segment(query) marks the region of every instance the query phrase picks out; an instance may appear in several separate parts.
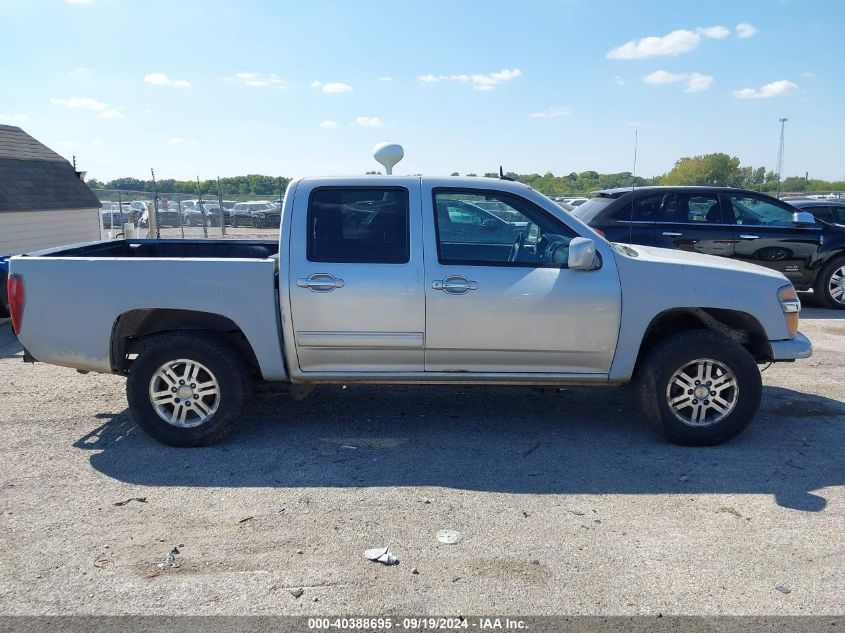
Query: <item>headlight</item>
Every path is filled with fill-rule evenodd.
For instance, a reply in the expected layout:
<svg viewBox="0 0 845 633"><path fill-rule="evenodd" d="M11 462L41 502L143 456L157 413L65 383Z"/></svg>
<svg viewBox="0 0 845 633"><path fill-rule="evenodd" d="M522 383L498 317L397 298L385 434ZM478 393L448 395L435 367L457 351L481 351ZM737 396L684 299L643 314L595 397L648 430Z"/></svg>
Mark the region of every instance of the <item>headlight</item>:
<svg viewBox="0 0 845 633"><path fill-rule="evenodd" d="M790 284L779 289L778 294L778 298L782 308L787 327L790 337L794 337L798 330L799 318L801 307L801 303L793 286Z"/></svg>

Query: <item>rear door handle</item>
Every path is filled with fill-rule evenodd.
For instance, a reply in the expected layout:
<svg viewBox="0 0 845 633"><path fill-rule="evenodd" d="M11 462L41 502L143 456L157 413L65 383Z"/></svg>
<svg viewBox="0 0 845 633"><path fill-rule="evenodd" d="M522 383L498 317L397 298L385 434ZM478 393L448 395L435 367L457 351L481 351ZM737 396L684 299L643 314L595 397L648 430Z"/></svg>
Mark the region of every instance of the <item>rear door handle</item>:
<svg viewBox="0 0 845 633"><path fill-rule="evenodd" d="M759 235L749 234L741 234L738 236L742 239L754 240L759 239Z"/></svg>
<svg viewBox="0 0 845 633"><path fill-rule="evenodd" d="M315 273L306 278L299 278L296 283L299 288L306 288L314 292L330 292L337 288L342 288L345 284L344 279L335 278L332 274L324 273Z"/></svg>
<svg viewBox="0 0 845 633"><path fill-rule="evenodd" d="M665 236L674 237L678 237L683 235L683 233L677 232L663 232L662 235Z"/></svg>
<svg viewBox="0 0 845 633"><path fill-rule="evenodd" d="M463 276L453 275L441 280L436 280L431 283L434 290L441 290L449 294L465 294L471 290L478 290L478 282Z"/></svg>

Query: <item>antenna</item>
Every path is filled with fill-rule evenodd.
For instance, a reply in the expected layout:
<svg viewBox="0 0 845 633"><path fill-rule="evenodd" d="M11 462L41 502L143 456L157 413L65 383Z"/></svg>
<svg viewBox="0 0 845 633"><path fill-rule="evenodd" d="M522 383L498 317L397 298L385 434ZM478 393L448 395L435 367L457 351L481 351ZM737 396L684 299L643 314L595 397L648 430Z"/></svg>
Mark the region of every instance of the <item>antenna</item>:
<svg viewBox="0 0 845 633"><path fill-rule="evenodd" d="M502 166L500 164L499 171L499 179L501 180L510 181L514 181L514 179L504 174Z"/></svg>
<svg viewBox="0 0 845 633"><path fill-rule="evenodd" d="M777 176L777 195L779 198L780 191L784 151L784 139L785 123L789 120L786 118L779 118L780 126L780 137L776 168Z"/></svg>
<svg viewBox="0 0 845 633"><path fill-rule="evenodd" d="M404 151L401 145L389 142L383 142L374 146L373 151L373 156L375 160L384 166L386 175L392 175L394 166L404 158Z"/></svg>
<svg viewBox="0 0 845 633"><path fill-rule="evenodd" d="M635 130L634 149L631 194L632 192L631 201L629 229L629 247L631 246L633 238L634 205L634 194L636 182L636 168L638 144L638 130Z"/></svg>

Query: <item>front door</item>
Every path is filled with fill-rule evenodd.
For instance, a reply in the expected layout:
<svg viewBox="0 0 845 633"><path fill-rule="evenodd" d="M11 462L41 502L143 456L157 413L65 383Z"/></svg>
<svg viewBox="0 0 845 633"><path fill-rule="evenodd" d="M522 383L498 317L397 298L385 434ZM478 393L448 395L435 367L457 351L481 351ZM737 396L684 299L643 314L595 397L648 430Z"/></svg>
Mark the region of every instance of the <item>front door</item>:
<svg viewBox="0 0 845 633"><path fill-rule="evenodd" d="M595 271L570 271L566 265L569 241L577 235L560 220L531 201L516 195L477 189L428 188L424 187L426 238L425 286L426 298L426 372L473 372L601 374L608 373L617 341L621 300L619 282L613 258L608 256Z"/></svg>
<svg viewBox="0 0 845 633"><path fill-rule="evenodd" d="M810 284L812 273L808 268L817 258L821 243L821 228L817 225L796 225L793 220L794 207L768 197L746 193L728 193L723 196L733 224L735 244L735 257L751 263L772 268L781 272L796 286L805 287Z"/></svg>
<svg viewBox="0 0 845 633"><path fill-rule="evenodd" d="M299 370L306 372L379 372L424 371L425 296L423 289L423 261L420 222L419 179L390 178L372 181L379 184L365 187L347 186L309 187L305 182L296 189L290 236L290 267L288 271L292 320Z"/></svg>

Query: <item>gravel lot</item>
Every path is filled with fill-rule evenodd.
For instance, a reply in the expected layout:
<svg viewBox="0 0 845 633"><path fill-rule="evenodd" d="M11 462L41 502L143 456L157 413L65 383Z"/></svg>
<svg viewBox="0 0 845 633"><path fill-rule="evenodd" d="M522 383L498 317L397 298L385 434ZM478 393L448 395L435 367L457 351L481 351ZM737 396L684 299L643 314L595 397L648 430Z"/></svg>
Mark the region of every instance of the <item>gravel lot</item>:
<svg viewBox="0 0 845 633"><path fill-rule="evenodd" d="M21 362L21 350L6 324L0 330L0 614L354 614L501 613L540 614L841 614L845 609L845 360L845 321L839 314L814 307L807 297L802 330L815 342L814 358L767 369L763 407L751 429L729 444L704 450L664 444L638 419L629 390L568 390L554 394L516 388L322 388L299 404L282 395L258 395L241 431L226 444L203 449L174 449L157 444L137 429L126 411L123 379ZM388 545L402 562L390 568L363 559L364 549ZM439 544L434 534L444 527L460 531L463 540L453 545ZM162 566L174 547L177 566Z"/></svg>

